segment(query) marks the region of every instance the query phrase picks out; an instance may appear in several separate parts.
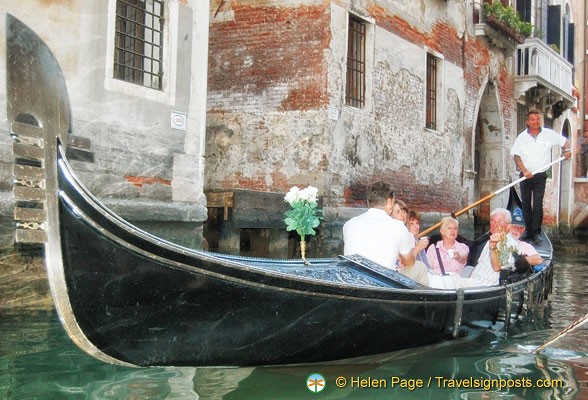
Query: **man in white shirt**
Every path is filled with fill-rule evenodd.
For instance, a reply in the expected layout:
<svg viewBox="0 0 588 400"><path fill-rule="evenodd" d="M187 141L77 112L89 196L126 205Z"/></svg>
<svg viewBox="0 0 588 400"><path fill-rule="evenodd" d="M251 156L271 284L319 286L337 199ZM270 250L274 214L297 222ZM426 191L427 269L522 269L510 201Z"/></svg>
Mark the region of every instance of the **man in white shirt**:
<svg viewBox="0 0 588 400"><path fill-rule="evenodd" d="M531 111L528 115L527 123L528 128L519 134L512 147L511 153L517 166L521 172L520 176L528 178L520 183L522 205L527 234L527 240L532 241L537 245L541 244L540 234L543 217L543 198L545 190L545 185L547 176L545 170L541 171L540 169L551 162L551 155L552 147L558 145L563 147L564 155L568 160L571 156L571 151L569 143L565 137L550 129L541 127L541 115L536 111Z"/></svg>
<svg viewBox="0 0 588 400"><path fill-rule="evenodd" d="M387 268L396 269L396 262L398 258L405 266L398 271L408 277L428 286L428 277L425 265L419 262L415 267L415 260L412 251L412 237L406 226L400 221L393 219L390 215L392 211L394 195L389 185L383 182L378 182L373 184L368 193L368 211L347 221L343 227L344 255L358 254Z"/></svg>

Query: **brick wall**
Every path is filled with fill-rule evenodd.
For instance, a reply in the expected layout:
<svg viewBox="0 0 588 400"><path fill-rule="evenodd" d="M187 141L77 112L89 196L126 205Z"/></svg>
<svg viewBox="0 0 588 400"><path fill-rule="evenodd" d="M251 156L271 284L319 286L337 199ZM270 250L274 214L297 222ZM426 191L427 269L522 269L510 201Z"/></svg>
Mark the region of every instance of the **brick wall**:
<svg viewBox="0 0 588 400"><path fill-rule="evenodd" d="M229 2L234 15L234 20L218 22L211 16L209 51L208 110L214 112L232 112L236 111L261 112L276 110L306 110L319 108L327 104L326 79L327 67L324 54L330 40L329 17L328 8L324 5L296 7L292 8L257 5L250 6L245 2Z"/></svg>

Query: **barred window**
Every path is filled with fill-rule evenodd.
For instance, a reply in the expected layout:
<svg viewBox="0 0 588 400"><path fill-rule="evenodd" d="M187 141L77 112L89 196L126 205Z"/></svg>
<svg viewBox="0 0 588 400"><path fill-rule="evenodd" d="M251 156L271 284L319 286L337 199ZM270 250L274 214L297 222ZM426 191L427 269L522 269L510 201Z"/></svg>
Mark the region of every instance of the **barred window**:
<svg viewBox="0 0 588 400"><path fill-rule="evenodd" d="M350 16L349 19L348 45L346 86L346 105L354 107L361 108L365 105L366 79L366 23L360 19Z"/></svg>
<svg viewBox="0 0 588 400"><path fill-rule="evenodd" d="M516 133L517 135L526 129L527 129L527 120L529 111L529 107L528 106L517 103L517 131Z"/></svg>
<svg viewBox="0 0 588 400"><path fill-rule="evenodd" d="M162 64L163 27L164 21L164 0L117 0L116 13L115 43L113 76L117 79L138 84L146 87L161 90L163 69Z"/></svg>
<svg viewBox="0 0 588 400"><path fill-rule="evenodd" d="M426 127L433 130L437 130L437 72L438 60L430 54L427 54L426 83Z"/></svg>

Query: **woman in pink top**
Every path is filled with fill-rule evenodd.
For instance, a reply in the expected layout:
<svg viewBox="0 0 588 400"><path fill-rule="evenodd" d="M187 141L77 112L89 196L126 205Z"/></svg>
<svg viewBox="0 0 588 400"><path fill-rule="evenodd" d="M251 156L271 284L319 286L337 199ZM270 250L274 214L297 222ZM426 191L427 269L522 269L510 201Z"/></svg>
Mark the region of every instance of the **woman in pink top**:
<svg viewBox="0 0 588 400"><path fill-rule="evenodd" d="M469 247L465 244L456 241L458 233L458 221L451 217L444 217L441 221L440 232L442 239L434 245L430 246L427 251L427 257L431 268L431 272L442 275L443 271L440 266L439 258L441 258L445 274L450 273L460 274L462 270L466 265L469 253Z"/></svg>

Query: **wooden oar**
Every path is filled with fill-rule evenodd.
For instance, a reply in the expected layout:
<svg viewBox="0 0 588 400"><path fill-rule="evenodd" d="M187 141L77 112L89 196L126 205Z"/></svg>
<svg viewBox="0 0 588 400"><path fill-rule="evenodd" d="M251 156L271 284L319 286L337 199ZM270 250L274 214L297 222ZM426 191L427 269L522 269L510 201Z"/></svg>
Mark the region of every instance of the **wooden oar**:
<svg viewBox="0 0 588 400"><path fill-rule="evenodd" d="M454 213L453 215L458 216L464 213L482 203L489 200L499 194L503 192L513 186L527 179L525 175L517 180L501 188L459 211ZM565 160L565 156L558 159L538 169L531 173L534 175L545 170L555 164ZM441 221L427 229L417 235L418 239L419 238L426 235L432 231L440 227Z"/></svg>
<svg viewBox="0 0 588 400"><path fill-rule="evenodd" d="M562 337L583 325L588 322L588 312L586 315L573 323L568 327L554 336L542 345L531 352L533 353L537 353L542 350L546 347Z"/></svg>

